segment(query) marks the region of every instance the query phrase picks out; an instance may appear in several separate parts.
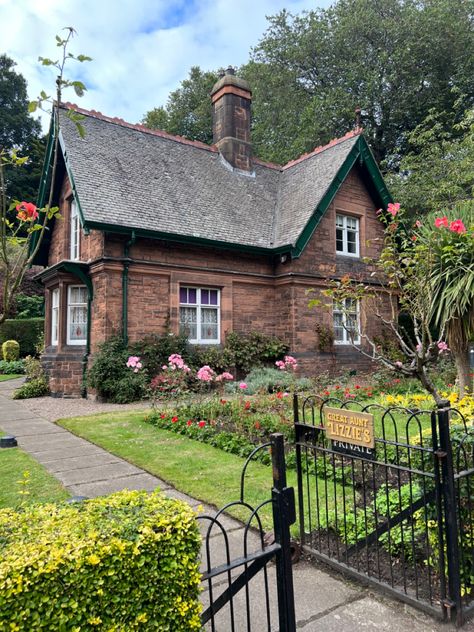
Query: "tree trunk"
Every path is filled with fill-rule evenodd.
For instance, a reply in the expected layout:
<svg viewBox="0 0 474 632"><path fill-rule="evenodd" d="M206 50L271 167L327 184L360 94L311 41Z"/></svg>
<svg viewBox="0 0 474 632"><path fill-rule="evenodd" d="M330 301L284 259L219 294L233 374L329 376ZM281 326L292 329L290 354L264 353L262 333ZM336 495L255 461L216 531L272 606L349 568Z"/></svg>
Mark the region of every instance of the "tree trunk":
<svg viewBox="0 0 474 632"><path fill-rule="evenodd" d="M469 350L467 349L460 351L452 352L454 359L457 373L457 377L459 388L459 394L461 398L467 393L472 394L472 379L471 374L474 370L470 367L469 360Z"/></svg>

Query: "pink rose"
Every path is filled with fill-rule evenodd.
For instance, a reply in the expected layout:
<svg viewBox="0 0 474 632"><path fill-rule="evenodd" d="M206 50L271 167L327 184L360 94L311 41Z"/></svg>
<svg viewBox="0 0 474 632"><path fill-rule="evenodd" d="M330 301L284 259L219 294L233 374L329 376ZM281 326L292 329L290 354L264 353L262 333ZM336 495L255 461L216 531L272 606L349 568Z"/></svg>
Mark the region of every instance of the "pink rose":
<svg viewBox="0 0 474 632"><path fill-rule="evenodd" d="M242 382L239 384L239 388L242 390L246 390L248 387L248 385L244 382Z"/></svg>

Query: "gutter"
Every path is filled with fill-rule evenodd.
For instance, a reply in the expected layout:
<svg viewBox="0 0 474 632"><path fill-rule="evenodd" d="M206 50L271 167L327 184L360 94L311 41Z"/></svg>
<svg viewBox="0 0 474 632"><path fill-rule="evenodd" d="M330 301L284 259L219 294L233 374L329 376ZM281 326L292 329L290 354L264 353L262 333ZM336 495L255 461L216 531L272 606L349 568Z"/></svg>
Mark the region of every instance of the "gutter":
<svg viewBox="0 0 474 632"><path fill-rule="evenodd" d="M128 346L128 291L129 269L131 261L129 255L130 247L136 242L136 235L135 230L132 230L131 237L124 245L124 257L122 277L122 337L124 345Z"/></svg>

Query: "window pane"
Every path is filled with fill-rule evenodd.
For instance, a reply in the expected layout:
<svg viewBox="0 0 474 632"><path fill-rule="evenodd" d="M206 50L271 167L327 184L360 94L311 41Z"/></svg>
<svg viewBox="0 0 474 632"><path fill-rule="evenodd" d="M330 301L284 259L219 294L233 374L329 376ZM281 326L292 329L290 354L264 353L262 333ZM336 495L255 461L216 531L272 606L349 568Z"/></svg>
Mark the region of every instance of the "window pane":
<svg viewBox="0 0 474 632"><path fill-rule="evenodd" d="M204 340L217 340L218 331L217 324L213 325L214 324L202 324L201 327L201 339Z"/></svg>
<svg viewBox="0 0 474 632"><path fill-rule="evenodd" d="M218 291L216 290L210 290L210 305L218 305Z"/></svg>
<svg viewBox="0 0 474 632"><path fill-rule="evenodd" d="M339 215L336 215L336 226L342 228L344 224L344 220L343 216Z"/></svg>
<svg viewBox="0 0 474 632"><path fill-rule="evenodd" d="M70 310L70 319L69 328L70 326L69 336L70 340L86 340L87 309L84 307L72 307Z"/></svg>
<svg viewBox="0 0 474 632"><path fill-rule="evenodd" d="M337 341L343 341L344 339L344 329L341 327L334 327L334 339Z"/></svg>
<svg viewBox="0 0 474 632"><path fill-rule="evenodd" d="M343 233L342 229L336 229L336 250L341 251L343 251Z"/></svg>
<svg viewBox="0 0 474 632"><path fill-rule="evenodd" d="M186 335L189 339L193 340L197 339L197 308L189 307L180 307L180 332Z"/></svg>
<svg viewBox="0 0 474 632"><path fill-rule="evenodd" d="M195 304L197 303L197 292L196 288L188 288L188 303Z"/></svg>
<svg viewBox="0 0 474 632"><path fill-rule="evenodd" d="M357 226L358 220L354 218L350 217L348 217L346 218L347 224L347 228L353 230L357 230Z"/></svg>
<svg viewBox="0 0 474 632"><path fill-rule="evenodd" d="M201 304L204 305L208 305L209 303L209 290L203 289L201 291Z"/></svg>
<svg viewBox="0 0 474 632"><path fill-rule="evenodd" d="M188 292L187 288L180 287L180 303L183 304L184 304L188 302L188 295L187 297Z"/></svg>

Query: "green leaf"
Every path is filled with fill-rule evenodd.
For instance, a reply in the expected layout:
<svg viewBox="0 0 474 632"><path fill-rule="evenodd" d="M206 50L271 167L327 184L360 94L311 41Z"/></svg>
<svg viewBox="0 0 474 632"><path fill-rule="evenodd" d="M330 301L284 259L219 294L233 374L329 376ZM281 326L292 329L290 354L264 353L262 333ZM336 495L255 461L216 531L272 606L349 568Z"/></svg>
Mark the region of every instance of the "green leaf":
<svg viewBox="0 0 474 632"><path fill-rule="evenodd" d="M81 54L76 57L77 61L82 62L88 61L92 61L92 58L88 56L84 55Z"/></svg>
<svg viewBox="0 0 474 632"><path fill-rule="evenodd" d="M80 136L82 139L85 138L86 133L84 128L79 122L75 121L74 121L78 132Z"/></svg>
<svg viewBox="0 0 474 632"><path fill-rule="evenodd" d="M33 113L37 110L38 104L38 102L36 101L29 102L28 109L29 113Z"/></svg>
<svg viewBox="0 0 474 632"><path fill-rule="evenodd" d="M38 61L44 66L49 66L54 65L58 62L54 62L48 58L44 58L40 56L39 58L38 56Z"/></svg>

